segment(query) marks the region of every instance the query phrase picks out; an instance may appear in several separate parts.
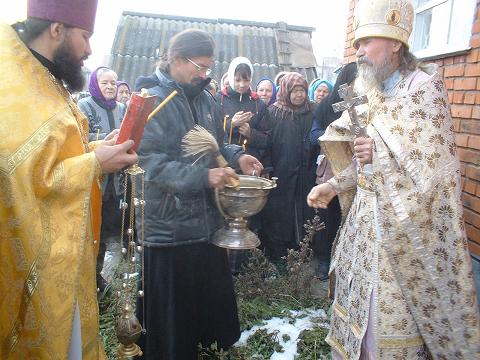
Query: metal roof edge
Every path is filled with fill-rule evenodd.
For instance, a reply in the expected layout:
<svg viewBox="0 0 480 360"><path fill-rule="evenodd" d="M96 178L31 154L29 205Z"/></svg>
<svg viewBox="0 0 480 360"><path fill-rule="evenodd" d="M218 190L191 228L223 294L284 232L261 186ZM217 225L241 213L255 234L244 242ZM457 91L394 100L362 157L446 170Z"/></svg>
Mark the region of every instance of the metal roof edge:
<svg viewBox="0 0 480 360"><path fill-rule="evenodd" d="M146 17L180 21L199 22L215 24L220 23L237 25L250 26L272 28L276 29L281 28L288 30L304 32L314 32L317 28L311 27L294 25L290 25L283 22L272 23L266 22L261 22L244 20L224 19L225 18L214 19L191 17L173 15L157 14L129 11L123 11L121 16L131 16Z"/></svg>

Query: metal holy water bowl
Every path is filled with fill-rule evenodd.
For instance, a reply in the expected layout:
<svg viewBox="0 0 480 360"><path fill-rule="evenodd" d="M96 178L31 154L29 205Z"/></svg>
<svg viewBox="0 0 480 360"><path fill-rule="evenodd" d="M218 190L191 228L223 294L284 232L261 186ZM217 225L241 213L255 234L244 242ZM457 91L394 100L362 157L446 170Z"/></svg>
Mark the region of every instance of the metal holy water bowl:
<svg viewBox="0 0 480 360"><path fill-rule="evenodd" d="M262 210L266 203L270 190L276 187L276 182L277 178L268 179L255 176L239 175L240 186L237 188L227 184L223 190L215 189L215 198L216 204L220 212L226 219L228 223L226 227L219 229L214 235L212 243L217 246L229 249L252 249L257 247L261 244L258 236L248 229L248 225L245 218L255 215Z"/></svg>

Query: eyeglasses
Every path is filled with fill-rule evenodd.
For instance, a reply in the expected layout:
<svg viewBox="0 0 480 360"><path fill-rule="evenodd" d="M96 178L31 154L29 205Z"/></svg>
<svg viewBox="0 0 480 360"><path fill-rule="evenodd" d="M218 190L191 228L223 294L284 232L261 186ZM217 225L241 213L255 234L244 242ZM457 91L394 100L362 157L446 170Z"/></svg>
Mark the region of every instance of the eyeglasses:
<svg viewBox="0 0 480 360"><path fill-rule="evenodd" d="M210 68L203 66L201 66L196 63L190 59L188 58L185 59L195 66L198 72L205 72L205 75L208 76L211 74L212 70Z"/></svg>

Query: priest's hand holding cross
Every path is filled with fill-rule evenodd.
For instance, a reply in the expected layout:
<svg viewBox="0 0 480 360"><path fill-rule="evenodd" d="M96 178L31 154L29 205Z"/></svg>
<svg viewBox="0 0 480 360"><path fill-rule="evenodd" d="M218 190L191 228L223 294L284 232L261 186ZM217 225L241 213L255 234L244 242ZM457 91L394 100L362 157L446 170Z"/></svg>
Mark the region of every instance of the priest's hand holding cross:
<svg viewBox="0 0 480 360"><path fill-rule="evenodd" d="M356 138L354 142L354 152L357 159L361 164L371 164L373 153L373 139L369 138L364 127L360 125L357 113L355 107L359 105L368 103L368 99L366 95L354 97L353 87L343 83L339 88L338 92L340 96L344 101L334 104L332 106L335 112L347 110L349 114L351 121L350 129Z"/></svg>
<svg viewBox="0 0 480 360"><path fill-rule="evenodd" d="M360 137L355 139L354 144L354 152L357 160L362 164L372 164L373 150L374 142L372 138L366 137Z"/></svg>

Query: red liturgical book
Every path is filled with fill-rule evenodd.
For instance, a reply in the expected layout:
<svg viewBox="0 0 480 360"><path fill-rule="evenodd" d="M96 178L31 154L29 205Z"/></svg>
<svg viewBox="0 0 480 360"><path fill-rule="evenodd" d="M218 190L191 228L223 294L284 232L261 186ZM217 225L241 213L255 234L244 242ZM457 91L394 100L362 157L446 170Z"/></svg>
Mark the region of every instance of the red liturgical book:
<svg viewBox="0 0 480 360"><path fill-rule="evenodd" d="M151 113L154 107L156 96L142 96L142 94L133 93L131 98L124 118L121 125L119 135L116 143L119 144L131 139L135 142L132 150L137 151L140 143L149 114Z"/></svg>

